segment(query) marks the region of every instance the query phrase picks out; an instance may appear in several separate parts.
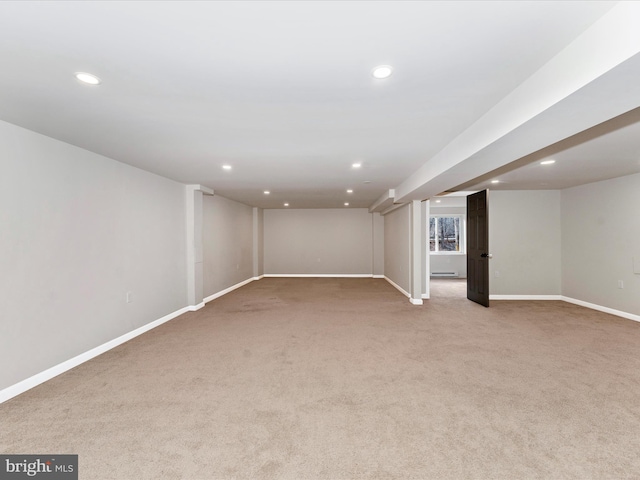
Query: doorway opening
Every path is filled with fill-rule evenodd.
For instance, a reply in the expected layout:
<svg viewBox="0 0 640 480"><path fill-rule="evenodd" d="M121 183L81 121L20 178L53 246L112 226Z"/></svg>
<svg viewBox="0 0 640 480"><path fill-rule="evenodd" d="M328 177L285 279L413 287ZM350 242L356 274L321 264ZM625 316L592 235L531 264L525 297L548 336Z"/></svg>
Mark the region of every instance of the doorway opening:
<svg viewBox="0 0 640 480"><path fill-rule="evenodd" d="M483 190L478 192L459 192L442 197L436 197L429 205L428 251L429 278L429 294L430 298L447 297L456 297L465 298L489 308L489 260L492 256L489 252L488 200L489 190Z"/></svg>
<svg viewBox="0 0 640 480"><path fill-rule="evenodd" d="M466 196L458 196L449 195L432 199L429 206L428 231L428 241L430 298L466 298L467 292L466 211L467 213Z"/></svg>

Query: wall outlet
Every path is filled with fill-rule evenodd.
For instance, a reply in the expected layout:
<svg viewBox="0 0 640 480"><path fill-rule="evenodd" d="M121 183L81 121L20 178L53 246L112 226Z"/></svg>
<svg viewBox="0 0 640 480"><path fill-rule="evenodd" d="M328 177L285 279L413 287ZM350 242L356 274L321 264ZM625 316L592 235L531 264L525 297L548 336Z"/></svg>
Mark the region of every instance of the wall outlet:
<svg viewBox="0 0 640 480"><path fill-rule="evenodd" d="M132 292L128 291L127 293L126 291L126 303L131 303L133 299L132 298Z"/></svg>
<svg viewBox="0 0 640 480"><path fill-rule="evenodd" d="M618 280L618 288L620 289L624 289L624 281L622 280Z"/></svg>
<svg viewBox="0 0 640 480"><path fill-rule="evenodd" d="M500 271L497 271L497 269L494 273L495 277L500 277Z"/></svg>

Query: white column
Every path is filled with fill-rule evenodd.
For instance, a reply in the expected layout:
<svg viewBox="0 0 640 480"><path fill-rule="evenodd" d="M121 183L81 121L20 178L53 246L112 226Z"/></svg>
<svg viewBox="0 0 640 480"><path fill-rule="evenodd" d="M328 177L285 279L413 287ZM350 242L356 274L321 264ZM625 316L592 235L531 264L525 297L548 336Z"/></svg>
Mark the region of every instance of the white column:
<svg viewBox="0 0 640 480"><path fill-rule="evenodd" d="M372 215L372 227L373 245L372 272L374 278L384 278L384 218L380 213L374 212Z"/></svg>
<svg viewBox="0 0 640 480"><path fill-rule="evenodd" d="M421 243L421 249L423 253L423 259L422 266L423 264L422 279L422 299L430 299L430 263L429 230L430 206L430 200L422 201L422 212L421 214L423 223Z"/></svg>
<svg viewBox="0 0 640 480"><path fill-rule="evenodd" d="M253 275L254 279L258 279L262 278L263 274L262 244L263 240L262 230L263 228L263 210L257 207L253 207Z"/></svg>
<svg viewBox="0 0 640 480"><path fill-rule="evenodd" d="M410 222L411 226L410 238L411 248L411 295L410 300L413 305L423 305L422 299L424 263L424 249L422 245L423 231L423 214L421 201L415 200L411 202Z"/></svg>
<svg viewBox="0 0 640 480"><path fill-rule="evenodd" d="M196 310L204 306L203 287L203 194L214 195L214 190L198 185L186 185L186 192L187 228L187 242L186 246L187 254L187 293L188 305L192 310Z"/></svg>

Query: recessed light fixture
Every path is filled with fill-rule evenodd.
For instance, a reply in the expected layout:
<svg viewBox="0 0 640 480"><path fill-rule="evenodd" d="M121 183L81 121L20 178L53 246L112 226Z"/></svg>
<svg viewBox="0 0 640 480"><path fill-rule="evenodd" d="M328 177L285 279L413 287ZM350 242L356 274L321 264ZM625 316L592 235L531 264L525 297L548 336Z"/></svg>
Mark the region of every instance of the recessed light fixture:
<svg viewBox="0 0 640 480"><path fill-rule="evenodd" d="M222 167L223 169L228 171L232 169L232 166L230 165L223 165Z"/></svg>
<svg viewBox="0 0 640 480"><path fill-rule="evenodd" d="M352 164L352 168L356 168L356 169L361 167L362 165L361 163L357 162Z"/></svg>
<svg viewBox="0 0 640 480"><path fill-rule="evenodd" d="M345 201L344 206L349 206L349 204L350 203L346 202Z"/></svg>
<svg viewBox="0 0 640 480"><path fill-rule="evenodd" d="M540 164L543 165L547 165L554 164L555 162L555 160L551 159L549 160L541 161Z"/></svg>
<svg viewBox="0 0 640 480"><path fill-rule="evenodd" d="M376 67L372 70L372 74L374 78L379 79L385 79L389 77L393 73L393 69L391 66L387 65L381 65Z"/></svg>
<svg viewBox="0 0 640 480"><path fill-rule="evenodd" d="M270 191L266 190L263 192L265 195L269 195L270 193Z"/></svg>
<svg viewBox="0 0 640 480"><path fill-rule="evenodd" d="M284 206L287 207L289 206L289 203L284 203Z"/></svg>
<svg viewBox="0 0 640 480"><path fill-rule="evenodd" d="M500 182L499 180L492 180L491 182L492 184L496 184Z"/></svg>
<svg viewBox="0 0 640 480"><path fill-rule="evenodd" d="M436 200L436 203L441 203L441 200Z"/></svg>
<svg viewBox="0 0 640 480"><path fill-rule="evenodd" d="M353 190L352 189L348 189L345 191L349 194L353 193Z"/></svg>
<svg viewBox="0 0 640 480"><path fill-rule="evenodd" d="M369 184L373 183L369 180L367 180L362 183L364 184Z"/></svg>
<svg viewBox="0 0 640 480"><path fill-rule="evenodd" d="M97 85L101 84L101 80L96 76L92 74L83 72L77 72L73 75L75 75L76 79L83 83L91 85Z"/></svg>

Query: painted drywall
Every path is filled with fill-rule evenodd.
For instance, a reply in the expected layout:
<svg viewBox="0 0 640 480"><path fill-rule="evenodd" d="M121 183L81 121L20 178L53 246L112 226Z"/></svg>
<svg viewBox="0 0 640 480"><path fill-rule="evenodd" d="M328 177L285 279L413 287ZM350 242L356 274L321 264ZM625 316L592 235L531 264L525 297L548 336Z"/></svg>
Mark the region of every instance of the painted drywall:
<svg viewBox="0 0 640 480"><path fill-rule="evenodd" d="M373 271L373 218L367 209L272 209L264 210L264 270L266 275L274 274L331 275L371 275Z"/></svg>
<svg viewBox="0 0 640 480"><path fill-rule="evenodd" d="M204 299L208 297L253 277L254 266L253 259L253 208L249 206L230 200L216 194L212 196L205 194L203 204L203 261Z"/></svg>
<svg viewBox="0 0 640 480"><path fill-rule="evenodd" d="M466 278L467 274L467 259L466 254L455 253L457 254L430 253L430 273L439 272L457 272L460 278ZM453 197L447 200L455 202L465 206L440 206L434 201L430 202L430 215L437 215L441 216L452 215L466 215L466 197Z"/></svg>
<svg viewBox="0 0 640 480"><path fill-rule="evenodd" d="M203 196L206 190L209 195L213 195L213 190L207 188L196 184L191 184L186 186L186 216L187 220L186 231L187 263L187 293L188 305L191 307L197 307L203 304L204 296L203 271Z"/></svg>
<svg viewBox="0 0 640 480"><path fill-rule="evenodd" d="M407 204L389 213L384 216L384 264L385 276L409 294L411 290L411 223L410 221L411 205Z"/></svg>
<svg viewBox="0 0 640 480"><path fill-rule="evenodd" d="M467 269L466 260L466 254L458 254L454 255L450 254L430 254L430 274L446 272L456 272L459 278L466 278Z"/></svg>
<svg viewBox="0 0 640 480"><path fill-rule="evenodd" d="M490 280L490 295L561 295L561 231L560 190L536 190L534 191L489 191L489 249L493 257L489 262Z"/></svg>
<svg viewBox="0 0 640 480"><path fill-rule="evenodd" d="M253 273L254 277L261 277L264 273L264 241L263 236L264 214L264 210L260 208L254 207L253 210Z"/></svg>
<svg viewBox="0 0 640 480"><path fill-rule="evenodd" d="M460 207L441 207L434 203L435 202L430 202L431 206L430 211L430 215L466 215L466 206ZM467 197L462 197L465 198Z"/></svg>
<svg viewBox="0 0 640 480"><path fill-rule="evenodd" d="M411 280L410 299L412 303L418 305L422 304L422 296L426 293L426 288L423 288L423 279L426 278L427 258L427 254L425 246L426 240L426 207L421 200L415 200L411 202L410 215L411 230L410 237L411 261Z"/></svg>
<svg viewBox="0 0 640 480"><path fill-rule="evenodd" d="M422 217L424 220L422 227L422 231L420 243L421 246L424 250L424 264L422 270L422 277L421 281L422 285L422 299L430 299L430 281L429 276L431 261L428 250L429 240L429 224L428 220L430 216L430 200L422 201Z"/></svg>
<svg viewBox="0 0 640 480"><path fill-rule="evenodd" d="M384 276L384 217L379 213L372 213L373 225L373 276Z"/></svg>
<svg viewBox="0 0 640 480"><path fill-rule="evenodd" d="M571 298L640 316L640 274L633 274L633 258L640 262L640 215L638 211L640 204L640 173L623 177L562 190L562 295ZM623 289L618 288L618 281L623 281Z"/></svg>
<svg viewBox="0 0 640 480"><path fill-rule="evenodd" d="M185 189L184 185L13 125L0 121L0 303L0 389L5 388L182 308L187 304ZM131 303L125 302L129 291Z"/></svg>

